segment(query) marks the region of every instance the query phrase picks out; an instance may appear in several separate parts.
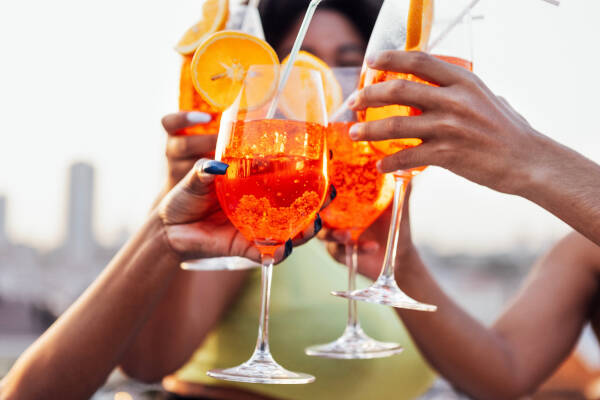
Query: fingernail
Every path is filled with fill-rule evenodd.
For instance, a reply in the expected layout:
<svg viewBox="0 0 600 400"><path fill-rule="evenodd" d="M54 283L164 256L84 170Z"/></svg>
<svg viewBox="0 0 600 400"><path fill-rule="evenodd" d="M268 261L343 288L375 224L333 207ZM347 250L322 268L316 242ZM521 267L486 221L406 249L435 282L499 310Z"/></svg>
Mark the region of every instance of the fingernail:
<svg viewBox="0 0 600 400"><path fill-rule="evenodd" d="M357 140L358 138L361 125L362 124L357 123L357 124L352 125L350 129L349 130L349 135L352 140Z"/></svg>
<svg viewBox="0 0 600 400"><path fill-rule="evenodd" d="M378 171L383 173L382 168L382 162L380 159L378 162L377 160L376 167Z"/></svg>
<svg viewBox="0 0 600 400"><path fill-rule="evenodd" d="M358 91L357 93L356 91L351 94L349 99L348 102L348 107L351 108L355 105L357 100L358 95Z"/></svg>
<svg viewBox="0 0 600 400"><path fill-rule="evenodd" d="M205 162L202 164L202 171L209 174L218 175L225 175L226 172L229 166L228 164L218 161L214 160L210 160Z"/></svg>
<svg viewBox="0 0 600 400"><path fill-rule="evenodd" d="M321 231L322 227L322 220L319 214L318 213L314 222L314 233L315 235Z"/></svg>
<svg viewBox="0 0 600 400"><path fill-rule="evenodd" d="M367 66L373 66L375 64L376 56L375 54L369 54L366 58L366 62Z"/></svg>
<svg viewBox="0 0 600 400"><path fill-rule="evenodd" d="M337 191L335 187L336 186L330 185L330 199L333 200L337 197Z"/></svg>
<svg viewBox="0 0 600 400"><path fill-rule="evenodd" d="M197 111L191 111L186 114L187 121L193 124L207 123L211 121L213 119L212 118L209 114Z"/></svg>
<svg viewBox="0 0 600 400"><path fill-rule="evenodd" d="M284 259L288 257L292 254L293 250L293 244L291 239L289 239L285 242L284 251Z"/></svg>

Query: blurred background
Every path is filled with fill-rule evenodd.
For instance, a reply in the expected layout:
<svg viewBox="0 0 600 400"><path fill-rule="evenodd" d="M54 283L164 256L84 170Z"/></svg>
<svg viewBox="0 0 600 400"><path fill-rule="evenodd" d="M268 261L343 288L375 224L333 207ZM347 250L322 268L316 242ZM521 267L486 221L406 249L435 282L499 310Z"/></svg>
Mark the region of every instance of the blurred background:
<svg viewBox="0 0 600 400"><path fill-rule="evenodd" d="M177 108L180 56L172 49L180 35L199 18L202 0L155 1L145 0L86 2L72 0L0 2L0 136L0 377L14 360L87 286L145 217L165 177L163 150L165 138L159 119ZM473 13L479 17L474 24L474 71L498 94L506 97L538 130L600 162L596 95L600 90L600 81L591 79L600 68L600 56L592 47L599 33L600 2L564 0L559 8L537 0L483 0ZM534 260L569 230L563 223L529 202L480 187L439 168L431 168L418 178L412 196L412 219L415 239L439 280L459 302L486 323L494 320L509 297L513 295ZM591 367L600 359L594 340L585 335L579 350Z"/></svg>

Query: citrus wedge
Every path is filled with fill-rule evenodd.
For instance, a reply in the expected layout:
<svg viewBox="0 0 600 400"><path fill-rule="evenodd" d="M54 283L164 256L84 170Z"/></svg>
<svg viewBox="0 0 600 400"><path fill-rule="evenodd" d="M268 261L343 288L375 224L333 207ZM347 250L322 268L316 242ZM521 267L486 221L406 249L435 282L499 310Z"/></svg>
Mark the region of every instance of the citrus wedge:
<svg viewBox="0 0 600 400"><path fill-rule="evenodd" d="M206 36L220 30L224 29L228 20L229 10L228 0L205 0L202 7L202 17L200 21L187 30L175 47L175 50L184 55L193 53Z"/></svg>
<svg viewBox="0 0 600 400"><path fill-rule="evenodd" d="M242 110L252 109L261 105L272 96L276 87L279 62L277 55L270 45L263 40L243 32L231 31L220 31L209 36L200 44L193 57L191 67L192 81L196 90L205 101L216 109L222 111L232 105L240 93L249 67L253 65L264 65L259 74L247 80L249 86L241 98L239 106Z"/></svg>
<svg viewBox="0 0 600 400"><path fill-rule="evenodd" d="M411 0L407 24L407 29L406 50L411 51L426 51L432 27L434 6L433 4L434 0Z"/></svg>
<svg viewBox="0 0 600 400"><path fill-rule="evenodd" d="M294 66L302 67L318 71L322 79L327 115L331 115L340 107L343 102L343 95L342 88L331 69L325 62L308 52L300 50L294 63ZM298 93L303 93L311 90L318 94L318 90L305 80L301 79L289 80L280 100L280 106L282 110L287 116L299 119L306 113L306 96L298 96ZM282 65L288 64L289 56L283 60ZM318 106L321 102L317 99L313 106Z"/></svg>

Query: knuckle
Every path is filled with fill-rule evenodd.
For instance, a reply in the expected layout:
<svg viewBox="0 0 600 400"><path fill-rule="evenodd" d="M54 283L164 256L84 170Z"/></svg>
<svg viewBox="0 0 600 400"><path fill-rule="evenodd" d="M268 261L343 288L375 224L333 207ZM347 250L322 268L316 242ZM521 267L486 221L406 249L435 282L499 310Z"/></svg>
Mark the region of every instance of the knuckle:
<svg viewBox="0 0 600 400"><path fill-rule="evenodd" d="M446 115L438 119L435 130L446 135L454 136L462 133L462 128L460 123L458 119L452 115Z"/></svg>
<svg viewBox="0 0 600 400"><path fill-rule="evenodd" d="M411 56L408 63L409 68L413 71L418 71L420 70L426 65L430 62L430 56L427 54L423 52L417 51L413 52L410 52Z"/></svg>
<svg viewBox="0 0 600 400"><path fill-rule="evenodd" d="M377 60L377 64L382 67L387 67L391 65L393 60L393 51L388 50L386 51L381 52Z"/></svg>
<svg viewBox="0 0 600 400"><path fill-rule="evenodd" d="M393 99L397 98L403 94L407 87L407 81L403 79L398 79L391 82L390 83L388 91L388 96L392 99Z"/></svg>

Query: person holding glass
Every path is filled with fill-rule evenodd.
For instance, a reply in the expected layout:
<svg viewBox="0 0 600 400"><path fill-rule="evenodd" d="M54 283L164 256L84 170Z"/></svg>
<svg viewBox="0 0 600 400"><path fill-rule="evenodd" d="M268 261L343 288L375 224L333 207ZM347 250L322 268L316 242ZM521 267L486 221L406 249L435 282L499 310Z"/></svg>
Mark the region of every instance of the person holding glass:
<svg viewBox="0 0 600 400"><path fill-rule="evenodd" d="M337 362L304 356L304 348L329 341L342 334L347 303L329 295L330 290L344 287L347 272L335 263L319 243L311 242L307 247L297 248L289 259L276 268L273 275L271 310L271 348L278 362L291 370L312 373L317 378L314 383L292 387L285 385L232 384L207 377L206 371L215 368L226 368L246 361L256 340L256 322L259 304L260 271L190 273L182 271L176 276L151 320L140 333L135 344L121 364L129 375L142 380L155 381L168 374L177 372L163 381L167 389L182 395L230 398L328 398L333 394L348 398L399 396L406 399L413 398L426 391L434 376L414 347L400 321L391 309L371 305L360 312L361 322L367 333L374 332L379 340L401 343L404 348L402 355L377 360ZM331 66L360 67L370 33L381 3L377 1L353 1L327 0L318 8L302 48L321 58ZM176 113L165 117L163 123L168 133L167 150L170 184L177 182L197 158L213 150L216 140L214 136L178 136L177 131L201 121L204 115L195 113ZM289 54L308 1L262 0L260 8L265 35L282 59ZM199 305L210 302L209 313L199 314ZM210 283L217 278L227 280L227 286ZM361 277L357 285L366 286L369 282ZM389 218L389 212L379 219L385 223ZM396 383L403 386L400 394L395 387Z"/></svg>
<svg viewBox="0 0 600 400"><path fill-rule="evenodd" d="M597 333L600 328L597 299L600 291L600 172L599 165L537 131L502 98L497 96L473 73L420 52L385 51L367 60L371 68L413 74L425 80L438 83L439 87L406 81L388 82L370 86L359 92L351 106L356 110L392 104L411 104L423 111L419 116L390 118L356 125L351 134L354 140L386 140L402 138L419 138L424 142L420 146L400 151L380 160L380 171L387 172L427 165L441 166L474 182L504 193L521 196L543 207L575 229L536 263L524 287L492 327L486 327L471 317L446 295L428 271L411 240L408 212L405 208L397 256L399 268L396 275L397 284L409 295L438 306L437 313L427 316L419 313L397 310L421 350L432 366L460 390L475 398L495 399L516 398L533 393L571 353L585 324L589 322ZM366 274L376 278L381 259L363 253L362 263ZM337 259L344 257L342 245L332 242L328 248ZM372 229L372 240L383 243L385 238ZM436 340L431 340L431 332L435 332Z"/></svg>

